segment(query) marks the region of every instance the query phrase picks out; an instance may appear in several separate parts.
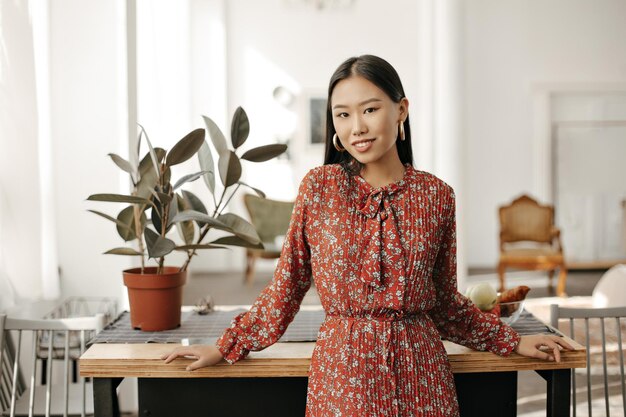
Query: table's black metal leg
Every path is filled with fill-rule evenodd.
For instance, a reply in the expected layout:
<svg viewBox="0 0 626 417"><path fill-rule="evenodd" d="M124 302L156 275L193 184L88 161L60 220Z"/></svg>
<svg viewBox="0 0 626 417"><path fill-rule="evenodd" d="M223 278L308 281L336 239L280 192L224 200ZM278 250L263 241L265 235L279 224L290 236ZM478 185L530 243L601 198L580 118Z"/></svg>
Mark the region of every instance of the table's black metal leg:
<svg viewBox="0 0 626 417"><path fill-rule="evenodd" d="M571 369L560 369L556 370L551 370L535 371L547 381L547 402L546 417L569 417L570 413L571 389Z"/></svg>
<svg viewBox="0 0 626 417"><path fill-rule="evenodd" d="M509 372L462 373L454 374L455 382L459 404L461 417L515 417L517 414L517 371Z"/></svg>
<svg viewBox="0 0 626 417"><path fill-rule="evenodd" d="M94 413L94 417L119 417L120 415L118 400L116 389L117 387L124 378L93 378Z"/></svg>
<svg viewBox="0 0 626 417"><path fill-rule="evenodd" d="M139 378L138 383L139 405L139 416L161 417L182 416L207 417L300 417L305 415L308 381L306 377L243 377L233 378Z"/></svg>

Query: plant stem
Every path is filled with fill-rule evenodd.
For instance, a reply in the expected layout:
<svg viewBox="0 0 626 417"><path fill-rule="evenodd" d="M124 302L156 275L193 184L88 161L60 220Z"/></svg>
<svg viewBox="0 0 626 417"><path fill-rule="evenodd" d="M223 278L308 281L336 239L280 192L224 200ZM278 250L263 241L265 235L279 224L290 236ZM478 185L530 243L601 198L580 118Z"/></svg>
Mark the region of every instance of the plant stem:
<svg viewBox="0 0 626 417"><path fill-rule="evenodd" d="M222 209L223 210L219 210L219 206L220 206L226 193L227 189L226 187L222 193L219 204L217 204L212 215L213 218L220 214L224 209L234 194L238 189L235 190ZM196 253L196 248L187 252L188 258L180 269L180 271L186 271L187 268L192 258ZM207 224L201 232L196 244L200 244L210 230L212 228Z"/></svg>
<svg viewBox="0 0 626 417"><path fill-rule="evenodd" d="M237 186L232 193L224 205L222 209L223 212L223 210L229 203L239 188L240 188L241 184L238 184ZM221 212L220 213L221 215Z"/></svg>
<svg viewBox="0 0 626 417"><path fill-rule="evenodd" d="M133 212L135 224L135 231L138 242L139 250L142 254L141 259L141 272L143 275L145 267L144 250L141 226L141 217L140 213L144 211L142 210L140 211L138 205L133 205Z"/></svg>

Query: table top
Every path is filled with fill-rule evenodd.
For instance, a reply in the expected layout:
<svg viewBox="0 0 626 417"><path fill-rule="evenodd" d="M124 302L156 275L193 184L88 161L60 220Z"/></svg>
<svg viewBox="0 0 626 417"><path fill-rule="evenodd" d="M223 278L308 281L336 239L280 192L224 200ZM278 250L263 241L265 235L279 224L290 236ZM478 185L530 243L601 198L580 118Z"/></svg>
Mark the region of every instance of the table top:
<svg viewBox="0 0 626 417"><path fill-rule="evenodd" d="M222 362L214 366L200 369L192 372L186 371L186 366L194 360L182 357L166 365L160 358L162 354L169 352L180 344L172 343L94 343L80 358L80 375L87 377L144 377L183 378L232 377L287 377L292 376L307 377L315 342L279 342L259 352L251 352L247 358L232 365ZM458 373L492 372L581 368L586 366L586 352L585 347L566 337L564 338L576 348L572 351L562 351L560 364L521 356L514 353L506 358L487 352L480 352L446 341L444 343L453 372ZM234 309L242 306L224 306L225 309Z"/></svg>

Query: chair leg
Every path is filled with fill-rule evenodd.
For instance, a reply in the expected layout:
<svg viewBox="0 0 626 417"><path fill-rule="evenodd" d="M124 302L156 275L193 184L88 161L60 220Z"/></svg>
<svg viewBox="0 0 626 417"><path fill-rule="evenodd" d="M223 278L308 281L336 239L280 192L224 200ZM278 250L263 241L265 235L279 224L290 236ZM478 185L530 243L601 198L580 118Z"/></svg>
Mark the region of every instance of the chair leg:
<svg viewBox="0 0 626 417"><path fill-rule="evenodd" d="M561 297L567 297L567 295L565 291L566 287L567 271L566 267L562 264L559 269L559 277L557 289L557 295Z"/></svg>
<svg viewBox="0 0 626 417"><path fill-rule="evenodd" d="M499 287L498 291L501 292L505 291L505 267L499 263L498 267Z"/></svg>
<svg viewBox="0 0 626 417"><path fill-rule="evenodd" d="M555 272L555 271L556 270L552 269L548 271L548 278L549 282L547 283L551 293L553 290L553 280Z"/></svg>
<svg viewBox="0 0 626 417"><path fill-rule="evenodd" d="M41 368L41 385L46 385L47 381L47 359L43 358L41 360L42 367Z"/></svg>
<svg viewBox="0 0 626 417"><path fill-rule="evenodd" d="M245 284L249 286L251 286L254 278L254 269L256 260L256 256L249 254L247 256L247 262L245 278Z"/></svg>

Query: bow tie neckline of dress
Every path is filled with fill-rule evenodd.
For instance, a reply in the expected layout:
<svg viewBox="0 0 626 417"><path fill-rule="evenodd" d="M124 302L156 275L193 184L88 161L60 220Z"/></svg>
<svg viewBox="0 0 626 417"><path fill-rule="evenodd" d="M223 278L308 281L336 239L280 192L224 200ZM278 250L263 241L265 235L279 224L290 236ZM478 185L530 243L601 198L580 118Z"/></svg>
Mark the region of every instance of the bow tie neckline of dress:
<svg viewBox="0 0 626 417"><path fill-rule="evenodd" d="M406 164L406 169L402 179L384 186L375 188L368 183L361 176L355 176L362 197L358 212L365 217L365 226L362 234L360 246L363 250L360 257L361 261L359 276L363 283L377 290L383 289L392 276L401 276L405 273L405 259L403 247L399 235L396 218L391 206L390 201L394 196L406 187L407 178L412 167Z"/></svg>

